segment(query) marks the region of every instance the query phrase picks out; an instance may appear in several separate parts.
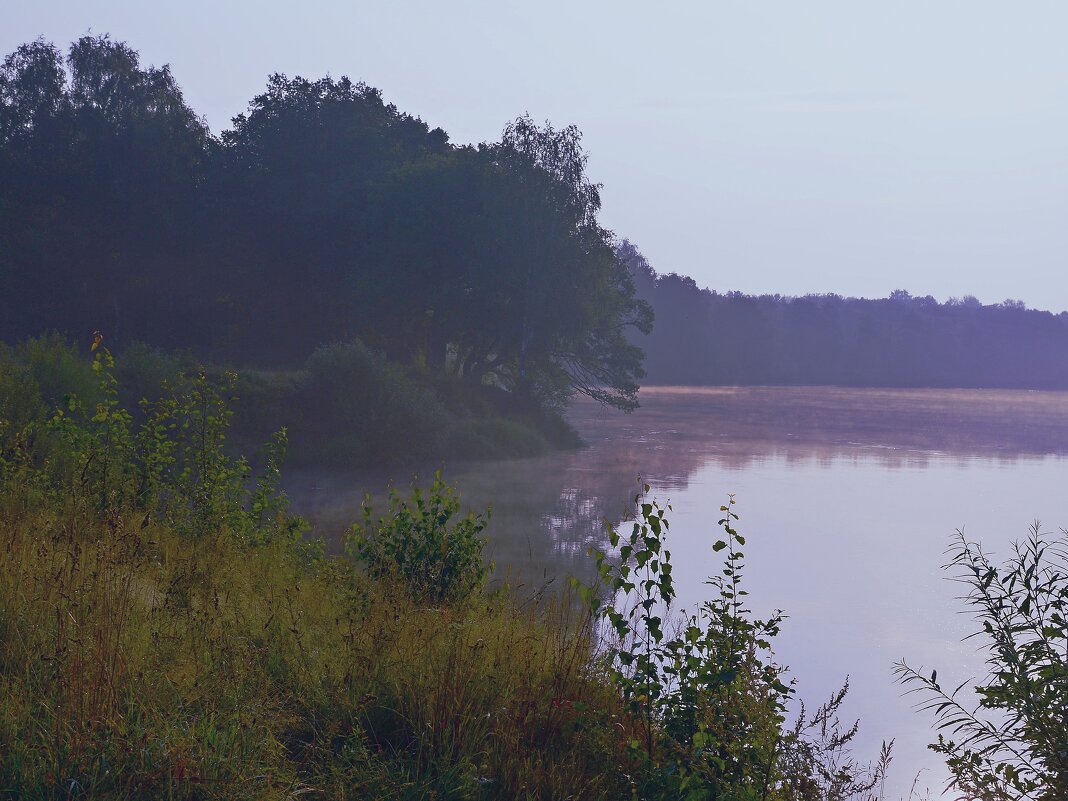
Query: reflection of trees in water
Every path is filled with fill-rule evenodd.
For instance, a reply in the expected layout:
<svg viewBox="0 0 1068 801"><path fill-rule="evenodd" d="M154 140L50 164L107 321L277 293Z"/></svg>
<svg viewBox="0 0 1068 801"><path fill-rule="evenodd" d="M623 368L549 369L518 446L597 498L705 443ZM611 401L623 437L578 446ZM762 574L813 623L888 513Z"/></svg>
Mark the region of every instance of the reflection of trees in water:
<svg viewBox="0 0 1068 801"><path fill-rule="evenodd" d="M661 432L660 440L675 432L711 457L732 461L766 457L770 449L792 458L839 456L843 449L872 448L871 457L894 467L902 450L941 451L960 456L1020 456L1068 453L1068 393L1001 390L939 390L746 387L703 389L679 388L646 388L641 397L643 408L634 416L644 415L646 431ZM612 420L587 407L577 410L579 427L586 418L607 436L615 434Z"/></svg>
<svg viewBox="0 0 1068 801"><path fill-rule="evenodd" d="M598 498L587 491L576 487L565 487L562 491L553 512L542 517L542 526L561 552L572 557L579 555L602 540L598 533L605 516Z"/></svg>
<svg viewBox="0 0 1068 801"><path fill-rule="evenodd" d="M553 576L572 575L588 578L593 573L587 549L605 547L604 520L618 521L624 514L643 476L662 497L687 489L692 474L709 463L737 471L774 460L790 465L879 464L887 468L923 467L934 459L994 459L1007 463L1043 455L1068 453L1068 393L985 391L758 388L696 390L659 388L642 392L642 408L628 416L586 403L576 404L571 417L589 447L528 460L446 465L445 476L460 485L465 503L473 509L492 505L489 555L498 564L498 574L511 573L513 581L536 583ZM435 466L380 472L349 473L308 471L290 477L287 483L298 510L308 515L335 548L342 533L358 515L364 489L382 494L390 479L403 486L414 473L428 479Z"/></svg>

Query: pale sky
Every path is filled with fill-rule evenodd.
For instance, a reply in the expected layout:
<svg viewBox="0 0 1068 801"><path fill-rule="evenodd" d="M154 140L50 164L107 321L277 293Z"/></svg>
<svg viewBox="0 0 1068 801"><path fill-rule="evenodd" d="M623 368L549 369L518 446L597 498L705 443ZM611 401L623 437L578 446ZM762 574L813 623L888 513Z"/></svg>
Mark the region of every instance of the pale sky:
<svg viewBox="0 0 1068 801"><path fill-rule="evenodd" d="M559 126L574 122L584 131L591 177L604 184L602 224L635 241L658 271L684 273L717 290L883 296L897 287L943 299L972 293L987 303L1015 297L1041 309L1068 310L1068 3L958 0L719 2L315 2L120 2L116 0L1 0L0 48L5 53L40 35L63 47L84 32L109 33L139 49L145 64L170 64L190 103L218 133L262 89L270 72L311 77L344 75L376 85L398 107L448 131L454 143L494 140L508 120L524 112Z"/></svg>

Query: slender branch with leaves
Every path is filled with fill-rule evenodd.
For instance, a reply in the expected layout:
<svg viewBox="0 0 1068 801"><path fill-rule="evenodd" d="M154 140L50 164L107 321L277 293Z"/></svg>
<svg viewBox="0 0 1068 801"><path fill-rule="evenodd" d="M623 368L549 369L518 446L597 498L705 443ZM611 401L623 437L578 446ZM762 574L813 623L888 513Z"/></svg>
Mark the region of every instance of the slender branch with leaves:
<svg viewBox="0 0 1068 801"><path fill-rule="evenodd" d="M733 495L721 509L722 537L713 541L713 552L725 552L720 574L707 579L713 595L692 614L671 615L675 595L670 550L665 547L671 508L648 498L648 484L634 497L634 514L627 534L610 525L607 537L616 554L600 553L595 556L605 595L612 600L598 609L605 626L604 665L609 678L621 694L631 717L627 747L632 767L629 777L635 799L733 799L751 801L840 801L865 795L880 783L890 760L891 744L884 746L883 756L874 766L857 763L849 751L858 726L842 726L838 716L848 689L848 683L809 718L802 703L796 724L787 725L788 703L796 691L785 679L786 669L775 661L771 646L785 615L779 610L763 621L752 617L743 583L745 537L736 530L738 518ZM589 603L596 599L596 588L580 588Z"/></svg>
<svg viewBox="0 0 1068 801"><path fill-rule="evenodd" d="M895 668L899 679L910 691L925 697L921 709L934 713L940 733L930 748L945 757L955 787L971 798L993 801L1019 800L1050 801L1068 797L1068 576L1068 533L1047 535L1036 522L1025 540L1014 543L1012 556L1001 566L994 563L988 553L958 530L946 567L966 589L962 599L973 612L981 628L969 638L980 638L987 656L988 676L969 689L970 679L949 690L941 685L936 669L929 674L902 661Z"/></svg>

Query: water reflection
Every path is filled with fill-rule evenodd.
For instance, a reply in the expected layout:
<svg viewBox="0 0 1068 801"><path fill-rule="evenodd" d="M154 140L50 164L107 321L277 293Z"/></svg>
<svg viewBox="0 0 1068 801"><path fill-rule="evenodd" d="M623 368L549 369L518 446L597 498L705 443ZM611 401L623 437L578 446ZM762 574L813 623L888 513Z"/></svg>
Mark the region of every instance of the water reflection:
<svg viewBox="0 0 1068 801"><path fill-rule="evenodd" d="M457 481L471 507L493 504L490 556L518 582L536 583L566 574L590 577L589 547L604 547L603 519L619 520L642 475L659 498L673 503L671 536L680 606L692 607L703 597L703 579L718 567L711 550L718 507L729 491L738 495L747 545L747 578L758 615L780 607L791 615L777 644L778 657L793 667L807 702L818 703L849 674L852 685L849 713L863 720L860 749L874 755L881 739L898 738L898 755L888 797L906 795L916 771L927 771L921 785L939 786L944 772L925 746L931 736L929 720L916 714L891 677L891 664L902 656L961 681L984 671L973 644L960 642L970 627L939 567L953 531L960 527L1001 551L1038 516L1055 526L1068 524L1062 489L1068 465L1068 393L1033 392L761 388L727 389L656 388L642 391L642 408L628 417L579 402L570 415L589 447L532 460L446 465L448 478ZM428 476L434 465L417 469L351 474L308 472L288 478L296 504L334 544L357 513L364 489L381 491L389 480L404 484L412 471Z"/></svg>
<svg viewBox="0 0 1068 801"><path fill-rule="evenodd" d="M1056 392L810 388L712 388L656 387L642 390L640 410L626 416L588 402L576 402L569 416L589 447L535 459L488 463L424 464L384 471L325 472L307 469L290 475L286 483L298 507L335 548L342 533L357 516L365 490L380 501L389 482L402 486L415 474L426 478L443 465L448 479L458 482L470 508L494 507L490 530L492 556L499 565L530 576L588 572L587 549L604 546L604 520L620 518L642 477L664 493L687 490L693 474L708 463L739 472L775 462L798 468L877 464L885 470L924 469L934 461L962 466L974 461L1010 467L1022 459L1068 453L1068 394Z"/></svg>

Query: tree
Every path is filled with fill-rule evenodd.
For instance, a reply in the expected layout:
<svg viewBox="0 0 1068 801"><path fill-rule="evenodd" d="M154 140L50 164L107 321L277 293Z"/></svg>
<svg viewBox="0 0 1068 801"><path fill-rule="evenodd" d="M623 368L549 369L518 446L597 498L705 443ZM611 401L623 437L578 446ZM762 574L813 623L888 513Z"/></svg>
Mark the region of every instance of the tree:
<svg viewBox="0 0 1068 801"><path fill-rule="evenodd" d="M103 36L85 36L70 47L65 63L56 47L39 40L9 55L0 69L0 203L5 212L0 227L0 285L12 305L4 319L4 335L12 336L11 326L22 335L60 324L79 335L105 325L119 341L127 330L137 330L144 339L158 339L168 328L180 329L183 284L196 277L174 270L176 256L185 249L197 215L196 193L209 136L205 125L187 106L167 66L142 68L136 50Z"/></svg>
<svg viewBox="0 0 1068 801"><path fill-rule="evenodd" d="M507 126L500 143L482 147L482 153L499 172L494 234L490 238L501 256L492 266L493 274L479 276L498 298L503 312L464 355L465 369L481 380L480 372L494 371L516 392L554 406L576 392L628 411L637 405L637 380L643 375L641 350L626 340L630 327L648 333L652 324L652 309L636 297L630 272L614 251L614 236L597 223L600 205L599 188L585 174L587 157L581 147L581 134L573 125L557 131L549 123L540 128L526 115Z"/></svg>
<svg viewBox="0 0 1068 801"><path fill-rule="evenodd" d="M410 166L450 152L447 135L385 103L379 90L346 78L310 80L276 74L222 138L223 149L216 186L219 198L220 239L226 244L218 257L229 265L235 293L240 292L242 326L256 336L245 336L240 349L255 350L262 360L300 361L320 343L357 334L396 356L395 340L411 326L411 311L401 291L408 282L397 271L396 215L409 214L397 184Z"/></svg>
<svg viewBox="0 0 1068 801"><path fill-rule="evenodd" d="M71 45L65 63L57 48L41 41L19 47L0 68L0 275L0 334L12 339L60 324L71 335L106 327L112 341L191 347L211 358L268 366L297 366L320 344L357 337L396 360L435 372L452 371L476 386L495 383L521 402L557 408L577 391L627 410L635 406L643 354L626 336L629 329L648 331L652 311L637 298L629 271L616 255L613 235L598 224L599 187L589 180L578 129L540 127L524 116L507 126L499 144L454 147L445 133L387 103L378 89L347 79L274 76L218 139L187 105L168 67L143 67L136 49L103 36L86 36Z"/></svg>

